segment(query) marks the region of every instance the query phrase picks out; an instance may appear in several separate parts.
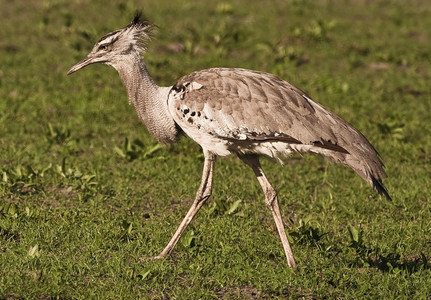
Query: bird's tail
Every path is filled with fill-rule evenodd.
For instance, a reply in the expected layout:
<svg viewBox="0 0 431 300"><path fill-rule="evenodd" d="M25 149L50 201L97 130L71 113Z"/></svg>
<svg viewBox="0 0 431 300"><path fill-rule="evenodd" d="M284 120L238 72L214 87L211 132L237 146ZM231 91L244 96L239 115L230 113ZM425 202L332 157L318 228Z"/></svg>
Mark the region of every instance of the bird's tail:
<svg viewBox="0 0 431 300"><path fill-rule="evenodd" d="M384 165L375 151L372 156L364 157L363 153L359 153L349 154L331 151L329 154L328 151L325 156L329 156L337 161L346 165L353 169L359 176L371 185L376 192L380 195L384 195L388 200L392 200L389 194L387 189L384 185L382 180L388 176L384 170Z"/></svg>

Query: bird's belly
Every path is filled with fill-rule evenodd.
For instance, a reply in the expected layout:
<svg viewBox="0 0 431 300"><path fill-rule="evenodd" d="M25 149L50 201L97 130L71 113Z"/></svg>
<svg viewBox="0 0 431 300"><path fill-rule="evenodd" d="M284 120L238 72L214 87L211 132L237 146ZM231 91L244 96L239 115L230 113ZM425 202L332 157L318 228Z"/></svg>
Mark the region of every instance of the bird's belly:
<svg viewBox="0 0 431 300"><path fill-rule="evenodd" d="M200 145L204 149L212 152L218 156L226 156L231 154L229 141L222 139L207 133L202 132L199 130L195 130L187 128L183 128L183 131L192 139Z"/></svg>
<svg viewBox="0 0 431 300"><path fill-rule="evenodd" d="M212 152L218 156L226 156L232 153L236 153L242 155L248 155L252 154L261 155L274 158L280 162L286 157L293 152L303 152L312 151L316 148L311 145L295 144L291 144L279 141L265 141L259 142L248 140L241 140L217 137L211 134L190 128L187 129L183 128L184 132L197 143L201 145L202 148Z"/></svg>
<svg viewBox="0 0 431 300"><path fill-rule="evenodd" d="M306 145L290 144L285 142L277 141L265 141L259 142L247 140L242 141L237 141L229 145L228 149L233 152L244 155L251 154L261 155L273 158L282 163L283 158L285 158L293 152L301 152L310 151L311 145Z"/></svg>

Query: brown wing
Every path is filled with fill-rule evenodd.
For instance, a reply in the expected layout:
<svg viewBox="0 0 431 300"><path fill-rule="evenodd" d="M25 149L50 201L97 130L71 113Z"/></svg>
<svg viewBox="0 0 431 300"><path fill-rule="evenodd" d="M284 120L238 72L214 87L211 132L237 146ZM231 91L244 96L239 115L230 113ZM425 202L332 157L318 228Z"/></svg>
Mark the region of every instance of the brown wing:
<svg viewBox="0 0 431 300"><path fill-rule="evenodd" d="M197 127L208 133L220 139L235 140L249 140L258 142L273 141L281 141L291 144L299 144L312 145L321 153L349 166L363 178L375 187L379 193L383 193L389 197L381 181L386 175L383 169L383 165L375 149L361 133L344 120L312 100L302 91L285 81L271 74L242 69L215 68L195 72L181 78L171 90L181 94L176 103L179 118L187 119L189 125ZM321 149L332 151L319 151Z"/></svg>

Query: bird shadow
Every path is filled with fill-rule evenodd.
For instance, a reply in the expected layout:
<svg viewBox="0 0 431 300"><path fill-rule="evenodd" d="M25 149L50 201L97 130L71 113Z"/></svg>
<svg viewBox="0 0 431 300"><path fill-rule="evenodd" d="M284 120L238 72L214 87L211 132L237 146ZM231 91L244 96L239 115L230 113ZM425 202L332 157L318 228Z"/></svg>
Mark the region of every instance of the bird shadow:
<svg viewBox="0 0 431 300"><path fill-rule="evenodd" d="M349 225L348 229L350 237L350 243L348 246L349 249L353 249L355 253L355 257L351 265L353 267L366 267L375 268L383 272L396 273L404 271L411 274L425 270L431 269L431 265L426 256L422 251L420 254L411 255L401 258L401 256L396 249L398 249L398 243L394 245L395 252L384 253L379 247L370 247L366 245L363 236L364 232L363 230L359 230Z"/></svg>
<svg viewBox="0 0 431 300"><path fill-rule="evenodd" d="M355 249L356 255L350 267L364 268L362 267L374 268L383 272L394 273L405 272L409 274L413 274L425 270L431 269L431 265L424 253L416 254L402 258L400 254L395 252L381 253L381 249L377 248L370 248L363 245L359 245L351 244L350 247Z"/></svg>
<svg viewBox="0 0 431 300"><path fill-rule="evenodd" d="M367 260L369 267L373 267L383 272L388 272L393 273L399 271L406 271L409 275L420 271L427 270L431 269L431 265L424 254L416 255L412 256L412 258L405 258L401 260L400 255L395 253L390 253L386 255L380 255L373 257L369 257Z"/></svg>
<svg viewBox="0 0 431 300"><path fill-rule="evenodd" d="M364 237L364 231L350 226L348 228L350 238L350 242L340 247L334 246L328 239L328 232L326 232L315 222L309 218L300 219L295 222L291 222L294 227L290 235L296 243L309 245L333 256L343 253L349 256L348 265L352 268L357 268L362 269L367 268L376 269L382 272L395 274L402 272L409 274L413 274L422 271L431 269L431 264L425 253L407 255L402 257L399 250L399 243L395 244L392 251L384 252L379 246L371 247L366 244Z"/></svg>

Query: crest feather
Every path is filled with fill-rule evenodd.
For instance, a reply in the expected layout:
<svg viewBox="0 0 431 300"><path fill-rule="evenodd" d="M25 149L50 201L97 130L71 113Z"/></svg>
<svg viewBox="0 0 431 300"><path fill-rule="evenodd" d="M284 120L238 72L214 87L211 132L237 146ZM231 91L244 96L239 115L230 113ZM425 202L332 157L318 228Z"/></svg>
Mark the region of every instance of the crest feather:
<svg viewBox="0 0 431 300"><path fill-rule="evenodd" d="M138 29L144 29L147 34L149 35L156 26L147 19L142 16L142 11L137 11L132 22L126 27L132 27Z"/></svg>
<svg viewBox="0 0 431 300"><path fill-rule="evenodd" d="M137 43L135 44L139 47L139 51L145 52L148 41L152 39L153 35L153 30L157 27L148 20L142 16L142 11L137 11L135 15L133 20L124 28L127 31L131 31L132 34Z"/></svg>

